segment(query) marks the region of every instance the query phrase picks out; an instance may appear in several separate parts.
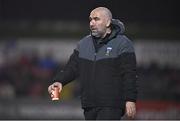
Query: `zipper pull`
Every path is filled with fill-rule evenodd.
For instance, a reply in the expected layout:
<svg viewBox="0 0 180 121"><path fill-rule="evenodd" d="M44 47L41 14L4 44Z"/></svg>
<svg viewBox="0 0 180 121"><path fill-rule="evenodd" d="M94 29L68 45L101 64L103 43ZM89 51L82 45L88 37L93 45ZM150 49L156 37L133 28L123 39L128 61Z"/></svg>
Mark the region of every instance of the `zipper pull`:
<svg viewBox="0 0 180 121"><path fill-rule="evenodd" d="M96 60L96 57L97 53L94 53L94 60Z"/></svg>

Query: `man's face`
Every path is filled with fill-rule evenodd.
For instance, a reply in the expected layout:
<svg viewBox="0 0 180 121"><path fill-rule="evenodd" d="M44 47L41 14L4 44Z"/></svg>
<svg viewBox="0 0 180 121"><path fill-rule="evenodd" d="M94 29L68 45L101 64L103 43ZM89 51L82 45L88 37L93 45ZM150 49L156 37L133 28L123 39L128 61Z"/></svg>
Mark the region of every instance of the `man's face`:
<svg viewBox="0 0 180 121"><path fill-rule="evenodd" d="M89 17L90 21L90 26L91 34L96 37L104 37L105 34L107 29L107 22L108 22L107 18L102 11L97 11L95 10L91 12Z"/></svg>

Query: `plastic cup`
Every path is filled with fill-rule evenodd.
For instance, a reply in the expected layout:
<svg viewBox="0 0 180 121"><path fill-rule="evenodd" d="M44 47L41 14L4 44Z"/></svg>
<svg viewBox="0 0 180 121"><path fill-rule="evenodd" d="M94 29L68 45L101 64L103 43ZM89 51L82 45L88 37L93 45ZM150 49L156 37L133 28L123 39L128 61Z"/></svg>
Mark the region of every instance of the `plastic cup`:
<svg viewBox="0 0 180 121"><path fill-rule="evenodd" d="M55 100L59 100L60 96L59 89L58 87L55 87L54 91L52 93L53 97L52 98L53 102Z"/></svg>

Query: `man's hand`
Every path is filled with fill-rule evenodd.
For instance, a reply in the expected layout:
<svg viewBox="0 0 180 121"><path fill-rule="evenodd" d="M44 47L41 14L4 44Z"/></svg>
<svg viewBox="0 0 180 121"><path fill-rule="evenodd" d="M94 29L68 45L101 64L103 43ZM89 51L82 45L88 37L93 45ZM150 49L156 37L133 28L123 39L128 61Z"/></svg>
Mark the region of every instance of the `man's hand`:
<svg viewBox="0 0 180 121"><path fill-rule="evenodd" d="M126 115L130 118L134 118L136 113L136 106L135 102L133 102L127 101L126 104Z"/></svg>
<svg viewBox="0 0 180 121"><path fill-rule="evenodd" d="M59 82L54 82L53 84L48 87L48 91L52 98L53 95L52 94L53 90L54 92L55 87L58 87L59 89L59 94L61 92L62 88L62 84Z"/></svg>

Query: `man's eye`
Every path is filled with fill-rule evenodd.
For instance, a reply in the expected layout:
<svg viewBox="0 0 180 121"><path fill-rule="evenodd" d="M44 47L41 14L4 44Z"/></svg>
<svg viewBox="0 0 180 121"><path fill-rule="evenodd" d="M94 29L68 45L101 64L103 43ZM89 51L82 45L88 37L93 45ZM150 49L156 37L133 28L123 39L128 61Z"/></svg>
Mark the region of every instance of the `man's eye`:
<svg viewBox="0 0 180 121"><path fill-rule="evenodd" d="M94 18L96 22L97 21L101 19L100 18Z"/></svg>
<svg viewBox="0 0 180 121"><path fill-rule="evenodd" d="M91 20L97 21L101 19L97 17L94 18L89 18L89 21L93 21Z"/></svg>

